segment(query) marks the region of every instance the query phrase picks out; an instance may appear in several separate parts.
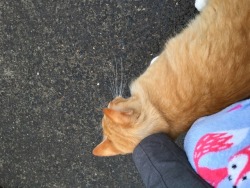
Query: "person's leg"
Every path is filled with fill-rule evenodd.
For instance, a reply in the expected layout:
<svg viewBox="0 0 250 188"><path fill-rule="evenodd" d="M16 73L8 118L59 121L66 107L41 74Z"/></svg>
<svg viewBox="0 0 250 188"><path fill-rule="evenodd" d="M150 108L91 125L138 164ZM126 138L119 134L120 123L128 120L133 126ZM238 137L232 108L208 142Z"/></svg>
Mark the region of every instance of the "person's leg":
<svg viewBox="0 0 250 188"><path fill-rule="evenodd" d="M146 187L150 187L155 188L159 187L176 188L196 188L211 187L208 183L199 176L192 168L188 161L184 151L179 147L169 138L164 134L158 134L149 136L143 140L141 142L135 149L132 155L133 159L138 170Z"/></svg>

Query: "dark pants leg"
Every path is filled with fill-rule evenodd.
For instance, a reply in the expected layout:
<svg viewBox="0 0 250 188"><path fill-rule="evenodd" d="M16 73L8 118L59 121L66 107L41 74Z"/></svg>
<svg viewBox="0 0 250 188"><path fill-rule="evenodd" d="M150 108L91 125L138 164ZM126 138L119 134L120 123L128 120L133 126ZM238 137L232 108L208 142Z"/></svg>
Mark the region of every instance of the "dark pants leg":
<svg viewBox="0 0 250 188"><path fill-rule="evenodd" d="M185 152L179 147L169 138L164 134L154 134L142 140L140 144L136 147L133 153L133 159L138 170L146 187L159 188L157 187L178 188L208 188L212 187L204 180L194 171L189 163L187 158Z"/></svg>

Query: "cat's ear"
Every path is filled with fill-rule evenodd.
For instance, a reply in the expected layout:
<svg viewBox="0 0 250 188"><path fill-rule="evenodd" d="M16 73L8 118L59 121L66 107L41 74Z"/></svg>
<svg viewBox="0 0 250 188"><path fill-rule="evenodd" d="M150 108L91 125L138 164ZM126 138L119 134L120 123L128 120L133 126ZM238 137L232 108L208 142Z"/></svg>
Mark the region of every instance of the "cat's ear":
<svg viewBox="0 0 250 188"><path fill-rule="evenodd" d="M93 155L102 157L105 156L112 156L121 154L121 152L116 149L113 145L111 141L106 138L107 139L105 139L98 145L94 148L92 154L93 152Z"/></svg>
<svg viewBox="0 0 250 188"><path fill-rule="evenodd" d="M131 117L133 114L133 110L128 110L120 111L108 108L107 108L103 109L103 111L104 115L108 117L109 119L115 123L120 124L127 124L131 121Z"/></svg>

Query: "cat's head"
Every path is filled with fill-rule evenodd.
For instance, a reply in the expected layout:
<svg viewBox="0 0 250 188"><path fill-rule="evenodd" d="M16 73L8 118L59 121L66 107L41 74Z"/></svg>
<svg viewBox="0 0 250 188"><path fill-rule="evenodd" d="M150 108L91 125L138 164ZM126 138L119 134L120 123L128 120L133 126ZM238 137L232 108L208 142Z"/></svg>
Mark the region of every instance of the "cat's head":
<svg viewBox="0 0 250 188"><path fill-rule="evenodd" d="M165 130L162 130L162 124L158 115L152 107L146 103L142 104L142 103L138 98L134 96L127 99L120 97L115 98L114 100L110 102L107 108L103 109L104 116L102 120L103 136L103 141L93 149L93 154L97 156L113 156L115 155L132 153L137 144L144 138L149 135L158 132L165 132Z"/></svg>

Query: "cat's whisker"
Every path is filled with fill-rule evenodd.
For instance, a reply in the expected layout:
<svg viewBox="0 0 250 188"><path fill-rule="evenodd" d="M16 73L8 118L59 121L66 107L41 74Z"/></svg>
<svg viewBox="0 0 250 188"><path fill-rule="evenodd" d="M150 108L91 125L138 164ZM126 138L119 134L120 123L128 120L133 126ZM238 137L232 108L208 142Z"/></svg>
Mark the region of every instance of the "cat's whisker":
<svg viewBox="0 0 250 188"><path fill-rule="evenodd" d="M123 82L122 90L121 97L125 89L125 87L127 83L128 82L124 81Z"/></svg>
<svg viewBox="0 0 250 188"><path fill-rule="evenodd" d="M119 59L115 58L114 59L114 63L110 65L109 63L110 69L110 77L107 78L109 85L110 86L108 86L112 94L113 98L120 96L122 96L126 85L124 74L124 68L122 58Z"/></svg>
<svg viewBox="0 0 250 188"><path fill-rule="evenodd" d="M115 90L116 92L115 93L117 97L119 93L118 92L118 76L117 65L117 61L115 58L115 63L116 61L115 66Z"/></svg>
<svg viewBox="0 0 250 188"><path fill-rule="evenodd" d="M120 80L121 78L120 82L119 95L120 96L122 96L123 90L123 63L121 58L120 60L121 72L120 70L121 74Z"/></svg>
<svg viewBox="0 0 250 188"><path fill-rule="evenodd" d="M113 98L116 96L116 79L113 79L114 78L116 78L115 70L114 66L111 66L111 74L112 76L108 78L109 82L110 82L111 90ZM112 80L111 79L112 77Z"/></svg>
<svg viewBox="0 0 250 188"><path fill-rule="evenodd" d="M110 84L108 85L110 85L109 88L111 92L113 97L115 97L115 92L116 94L114 81L111 81L111 79L109 76L108 80Z"/></svg>

